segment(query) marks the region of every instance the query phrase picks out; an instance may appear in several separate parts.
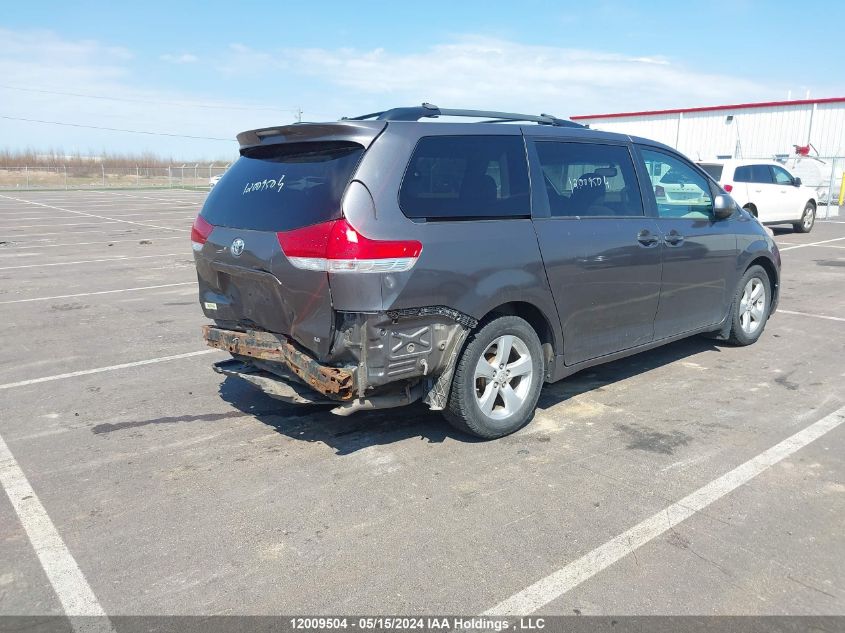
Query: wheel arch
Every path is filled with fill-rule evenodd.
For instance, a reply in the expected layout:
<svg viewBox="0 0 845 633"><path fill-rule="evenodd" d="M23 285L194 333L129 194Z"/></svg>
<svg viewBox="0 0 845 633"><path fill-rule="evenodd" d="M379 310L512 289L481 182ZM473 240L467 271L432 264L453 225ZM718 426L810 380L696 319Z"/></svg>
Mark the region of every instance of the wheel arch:
<svg viewBox="0 0 845 633"><path fill-rule="evenodd" d="M769 278L772 295L770 313L775 312L779 297L779 276L775 264L768 258L764 256L758 256L751 261L746 268L746 271L756 264L765 270Z"/></svg>
<svg viewBox="0 0 845 633"><path fill-rule="evenodd" d="M528 322L538 335L543 351L545 367L549 367L554 358L556 353L562 353L562 345L557 331L553 326L551 321L540 308L531 303L523 301L510 301L493 308L480 320L480 324L488 322L499 316L517 316Z"/></svg>

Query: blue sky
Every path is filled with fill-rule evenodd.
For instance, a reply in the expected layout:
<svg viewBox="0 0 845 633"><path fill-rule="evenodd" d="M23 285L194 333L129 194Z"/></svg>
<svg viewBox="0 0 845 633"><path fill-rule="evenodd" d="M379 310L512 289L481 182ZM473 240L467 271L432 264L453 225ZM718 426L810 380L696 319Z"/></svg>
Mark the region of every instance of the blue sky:
<svg viewBox="0 0 845 633"><path fill-rule="evenodd" d="M146 2L141 3L61 2L18 3L0 14L0 116L210 138L183 138L88 129L0 118L0 147L94 152L149 151L181 159L230 157L236 154L235 134L242 129L291 122L300 107L305 120L324 120L427 100L442 106L548 112L560 116L780 99L845 95L845 72L840 67L843 51L831 25L845 24L843 3L734 0L618 2L444 2L410 3L318 2Z"/></svg>

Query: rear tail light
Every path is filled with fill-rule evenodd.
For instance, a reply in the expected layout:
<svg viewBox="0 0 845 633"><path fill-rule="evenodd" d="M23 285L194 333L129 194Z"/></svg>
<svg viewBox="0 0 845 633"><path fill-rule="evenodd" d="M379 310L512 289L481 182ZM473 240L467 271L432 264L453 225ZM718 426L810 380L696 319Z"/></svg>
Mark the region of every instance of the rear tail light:
<svg viewBox="0 0 845 633"><path fill-rule="evenodd" d="M413 240L375 240L363 236L344 219L339 219L298 229L276 233L279 243L285 255L292 265L303 270L326 271L336 273L374 273L401 272L409 270L414 266L422 249L421 243Z"/></svg>
<svg viewBox="0 0 845 633"><path fill-rule="evenodd" d="M192 247L194 251L200 251L210 235L214 227L203 218L198 215L193 224L191 231L191 237Z"/></svg>
<svg viewBox="0 0 845 633"><path fill-rule="evenodd" d="M654 187L655 196L658 197L665 197L665 191L664 187L658 185Z"/></svg>
<svg viewBox="0 0 845 633"><path fill-rule="evenodd" d="M733 186L729 184L727 184L722 188L726 191L724 192L730 193L732 192Z"/></svg>

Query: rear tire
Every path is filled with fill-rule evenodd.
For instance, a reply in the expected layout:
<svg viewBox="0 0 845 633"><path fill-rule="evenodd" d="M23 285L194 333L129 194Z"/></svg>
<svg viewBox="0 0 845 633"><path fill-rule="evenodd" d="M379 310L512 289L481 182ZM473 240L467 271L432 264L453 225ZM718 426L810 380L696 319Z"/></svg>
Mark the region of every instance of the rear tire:
<svg viewBox="0 0 845 633"><path fill-rule="evenodd" d="M731 307L731 328L728 342L734 345L743 346L752 344L758 340L762 334L768 319L771 305L771 285L767 272L760 266L756 265L750 267L739 281Z"/></svg>
<svg viewBox="0 0 845 633"><path fill-rule="evenodd" d="M456 366L448 403L443 415L457 429L484 439L494 439L513 433L528 423L533 416L543 383L544 365L541 343L534 329L524 319L514 316L503 316L489 322L472 335Z"/></svg>
<svg viewBox="0 0 845 633"><path fill-rule="evenodd" d="M814 225L816 212L816 207L812 202L808 202L805 207L801 220L797 223L793 224L794 231L800 233L809 233L812 229Z"/></svg>

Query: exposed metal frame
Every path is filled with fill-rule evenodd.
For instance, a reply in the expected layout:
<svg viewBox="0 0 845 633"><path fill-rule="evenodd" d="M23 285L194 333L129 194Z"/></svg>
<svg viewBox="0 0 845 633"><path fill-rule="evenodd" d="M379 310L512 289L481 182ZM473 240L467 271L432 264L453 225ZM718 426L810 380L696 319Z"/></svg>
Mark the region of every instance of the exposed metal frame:
<svg viewBox="0 0 845 633"><path fill-rule="evenodd" d="M307 354L299 350L285 336L251 329L244 333L205 324L202 328L204 340L208 346L226 351L234 355L280 363L304 383L320 393L336 400L348 400L353 397L355 388L355 377L352 371L320 364Z"/></svg>

